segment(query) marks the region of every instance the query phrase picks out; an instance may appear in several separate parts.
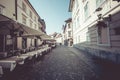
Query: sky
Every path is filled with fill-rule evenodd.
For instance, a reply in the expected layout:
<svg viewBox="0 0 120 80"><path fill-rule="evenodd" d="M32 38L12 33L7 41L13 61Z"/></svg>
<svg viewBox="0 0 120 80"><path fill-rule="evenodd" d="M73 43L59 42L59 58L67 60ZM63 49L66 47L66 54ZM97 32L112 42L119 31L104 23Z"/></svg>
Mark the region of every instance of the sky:
<svg viewBox="0 0 120 80"><path fill-rule="evenodd" d="M46 26L46 30L47 34L51 34L55 32L61 33L62 31L62 25L66 24L65 23L64 21L71 17L71 13L69 11L68 13L69 3L70 0L29 0L30 2L33 6L41 18L45 20Z"/></svg>

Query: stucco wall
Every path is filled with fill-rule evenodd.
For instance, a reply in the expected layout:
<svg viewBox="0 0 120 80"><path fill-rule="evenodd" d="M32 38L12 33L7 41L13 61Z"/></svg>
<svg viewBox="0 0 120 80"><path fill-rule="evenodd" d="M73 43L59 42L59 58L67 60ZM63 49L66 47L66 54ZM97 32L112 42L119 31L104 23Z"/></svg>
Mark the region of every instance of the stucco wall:
<svg viewBox="0 0 120 80"><path fill-rule="evenodd" d="M38 25L39 27L38 23L38 19L40 17L36 14L35 14L34 10L30 7L26 1L22 0L18 0L17 4L18 14L18 22L22 23L22 15L25 15L26 17L26 25L31 28L38 30ZM26 12L24 12L22 8L22 4L23 2L26 6ZM32 13L32 18L30 17L29 12L30 10ZM30 20L33 22L31 26L30 24ZM36 16L36 21L34 20L34 16ZM36 29L35 27L36 24Z"/></svg>
<svg viewBox="0 0 120 80"><path fill-rule="evenodd" d="M10 18L15 20L15 15L14 17L15 11L15 0L0 0L0 3L3 7L4 5L3 11L3 15L4 15Z"/></svg>

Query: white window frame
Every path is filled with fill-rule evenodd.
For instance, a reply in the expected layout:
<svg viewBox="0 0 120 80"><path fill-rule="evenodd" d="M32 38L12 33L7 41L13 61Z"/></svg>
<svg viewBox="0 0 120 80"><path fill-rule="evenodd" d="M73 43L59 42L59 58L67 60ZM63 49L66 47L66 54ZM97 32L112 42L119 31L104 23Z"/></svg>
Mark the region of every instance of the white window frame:
<svg viewBox="0 0 120 80"><path fill-rule="evenodd" d="M107 27L107 30L108 42L107 44L102 44L104 43L101 44L99 40L98 30L98 26L96 31L97 35L97 45L100 46L111 46L110 41L110 36L109 27ZM108 26L108 23L107 24Z"/></svg>
<svg viewBox="0 0 120 80"><path fill-rule="evenodd" d="M70 23L68 23L68 29L72 28L71 27Z"/></svg>
<svg viewBox="0 0 120 80"><path fill-rule="evenodd" d="M90 42L90 35L87 31L86 36L87 43L88 42Z"/></svg>
<svg viewBox="0 0 120 80"><path fill-rule="evenodd" d="M96 0L96 1L100 1L100 2L98 5L97 2L96 3L96 8L98 8L106 1L104 0L101 1L102 0Z"/></svg>
<svg viewBox="0 0 120 80"><path fill-rule="evenodd" d="M84 16L85 22L90 15L89 14L89 2L86 2L85 6L84 7ZM87 7L87 10L85 10L85 7ZM86 14L87 14L87 15L86 16Z"/></svg>
<svg viewBox="0 0 120 80"><path fill-rule="evenodd" d="M76 20L76 24L78 28L80 24L80 22L79 24L80 20L79 16L77 16Z"/></svg>
<svg viewBox="0 0 120 80"><path fill-rule="evenodd" d="M33 14L31 10L29 10L29 15L31 18L32 19L33 18Z"/></svg>
<svg viewBox="0 0 120 80"><path fill-rule="evenodd" d="M26 25L27 23L27 18L23 13L22 15L22 23Z"/></svg>
<svg viewBox="0 0 120 80"><path fill-rule="evenodd" d="M23 1L22 4L22 8L25 13L27 12L27 7L25 3Z"/></svg>
<svg viewBox="0 0 120 80"><path fill-rule="evenodd" d="M29 20L30 24L31 29L33 27L33 23L31 19Z"/></svg>
<svg viewBox="0 0 120 80"><path fill-rule="evenodd" d="M71 37L71 31L68 31L68 37Z"/></svg>

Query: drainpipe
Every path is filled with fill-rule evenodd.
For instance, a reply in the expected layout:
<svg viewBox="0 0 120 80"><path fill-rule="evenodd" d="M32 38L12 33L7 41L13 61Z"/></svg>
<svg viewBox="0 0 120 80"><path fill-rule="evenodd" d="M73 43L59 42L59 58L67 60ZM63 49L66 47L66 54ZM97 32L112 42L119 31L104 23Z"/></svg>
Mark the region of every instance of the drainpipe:
<svg viewBox="0 0 120 80"><path fill-rule="evenodd" d="M17 0L15 0L15 17L17 21Z"/></svg>
<svg viewBox="0 0 120 80"><path fill-rule="evenodd" d="M13 31L12 34L13 32L12 37L12 52L14 55L14 47L15 41L14 30L14 24L12 22L12 28L13 26L12 31Z"/></svg>
<svg viewBox="0 0 120 80"><path fill-rule="evenodd" d="M12 48L13 49L12 52L14 55L14 49L15 37L13 37L12 40L13 45Z"/></svg>
<svg viewBox="0 0 120 80"><path fill-rule="evenodd" d="M5 48L6 44L5 45L6 42L6 38L5 40L6 36L4 34L4 37L3 42L4 40L3 45L3 52L5 52Z"/></svg>

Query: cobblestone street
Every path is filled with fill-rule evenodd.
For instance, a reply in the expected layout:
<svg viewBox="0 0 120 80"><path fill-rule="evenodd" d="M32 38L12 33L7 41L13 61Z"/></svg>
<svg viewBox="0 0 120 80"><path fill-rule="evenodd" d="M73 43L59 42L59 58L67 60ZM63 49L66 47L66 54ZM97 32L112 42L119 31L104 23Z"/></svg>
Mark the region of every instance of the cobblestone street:
<svg viewBox="0 0 120 80"><path fill-rule="evenodd" d="M71 47L59 46L58 47L52 50L53 51L49 53L43 57L42 58L41 60L33 64L25 65L21 67L18 66L13 72L3 76L2 80L120 80L119 74L120 76L120 70L118 69L115 70L116 66L112 66L112 64L111 63L107 63L98 59L94 58L89 55L88 55L85 53L81 52L76 49Z"/></svg>

